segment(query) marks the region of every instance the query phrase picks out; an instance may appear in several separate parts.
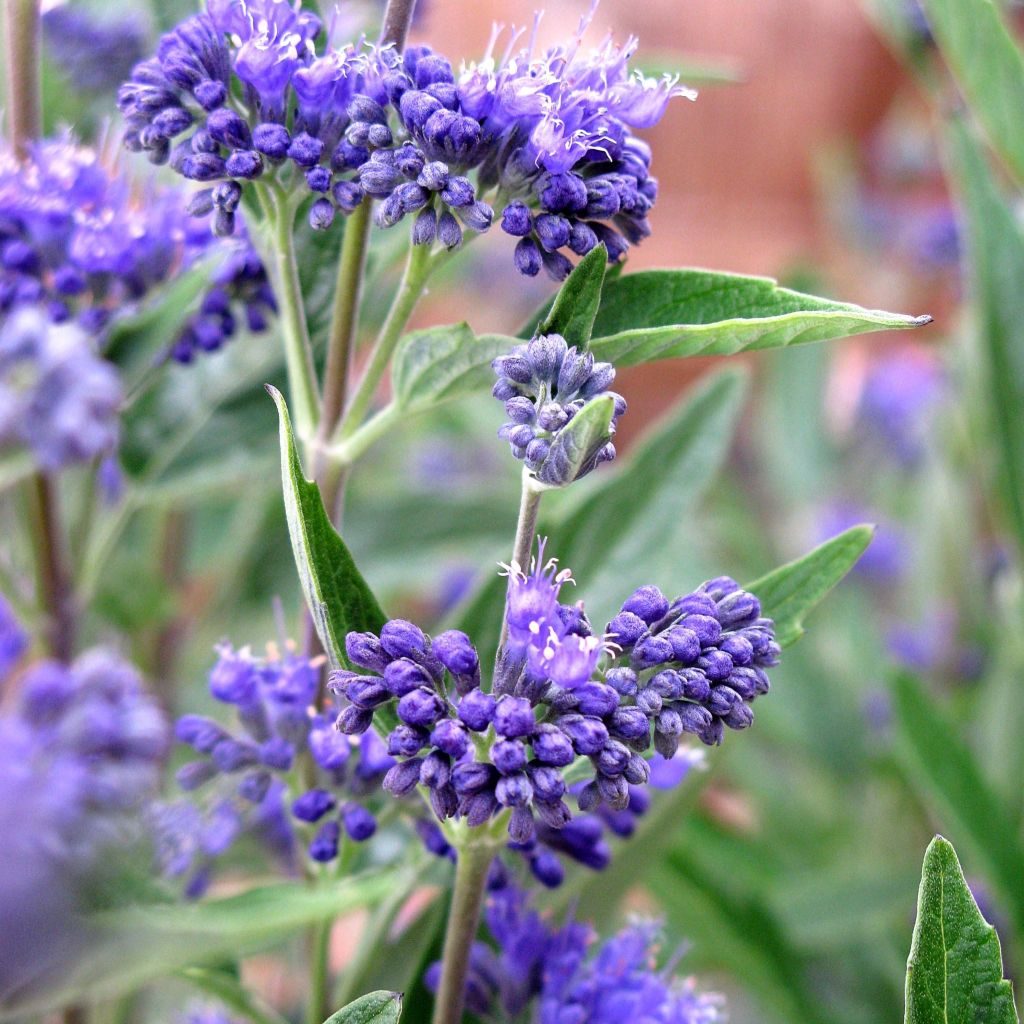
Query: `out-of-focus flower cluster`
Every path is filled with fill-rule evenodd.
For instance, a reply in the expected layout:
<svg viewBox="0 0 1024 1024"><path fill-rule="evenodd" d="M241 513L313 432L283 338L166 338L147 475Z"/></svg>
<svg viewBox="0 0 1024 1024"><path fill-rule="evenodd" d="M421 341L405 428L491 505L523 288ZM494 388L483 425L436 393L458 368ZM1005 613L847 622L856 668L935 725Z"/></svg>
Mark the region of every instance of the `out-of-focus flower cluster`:
<svg viewBox="0 0 1024 1024"><path fill-rule="evenodd" d="M336 724L346 734L366 734L380 708L393 705L399 723L388 735L388 753L400 759L384 778L384 787L399 797L423 786L437 819L464 818L470 826L481 826L506 810L512 842L528 846L542 829L563 831L572 819L566 770L580 758L589 760L589 779L574 793L580 811L629 809L631 788L647 784L651 770L645 755L652 745L665 758L673 757L685 732L709 744L721 743L725 727L743 729L753 722L750 703L770 687L765 669L777 663L779 651L771 621L761 617L759 601L728 578L719 578L670 603L654 586L637 589L608 626L604 638L594 635L582 607L559 603L559 592L570 576L552 561L543 565L543 544L530 576L511 566L505 617L506 634L490 691L482 687L478 653L467 635L454 629L431 638L411 622L391 619L377 634L349 633L346 644L348 661L368 675L342 669L332 673L330 685L348 699Z"/></svg>
<svg viewBox="0 0 1024 1024"><path fill-rule="evenodd" d="M45 46L55 65L77 90L98 94L113 92L135 63L144 56L147 42L147 34L140 18L121 12L118 17L99 19L88 10L63 2L43 12L42 23Z"/></svg>
<svg viewBox="0 0 1024 1024"><path fill-rule="evenodd" d="M216 241L209 217L191 218L185 212L183 191L135 182L105 163L98 152L63 136L37 142L23 161L8 148L0 149L0 317L25 306L39 307L53 323L75 322L89 335L101 341L114 318L132 312L155 289L195 263L200 257L212 253ZM235 333L237 317L244 317L250 330L262 330L276 304L261 263L242 233L219 270L197 313L187 321L172 351L177 359L187 360L197 351L217 349Z"/></svg>
<svg viewBox="0 0 1024 1024"><path fill-rule="evenodd" d="M472 1013L485 1018L519 1019L532 1006L530 1019L542 1024L616 1024L631 1020L665 1024L712 1024L724 1020L722 996L698 990L692 978L674 979L671 967L656 969L658 925L648 922L636 922L597 946L592 928L572 920L558 927L530 908L527 894L511 884L490 892L484 919L494 945L478 941L472 947L466 986L466 1005ZM440 963L429 967L426 978L428 987L436 991L440 975Z"/></svg>
<svg viewBox="0 0 1024 1024"><path fill-rule="evenodd" d="M3 693L3 710L0 714L0 828L5 836L0 853L0 904L4 909L4 927L0 931L0 991L10 993L17 984L43 977L76 937L75 915L82 909L90 884L113 870L127 851L145 838L140 813L157 792L168 738L167 726L157 704L144 691L136 670L113 652L97 649L87 652L70 665L45 660L18 669L28 641L4 600L0 597L0 687Z"/></svg>
<svg viewBox="0 0 1024 1024"><path fill-rule="evenodd" d="M264 659L224 645L210 674L211 696L234 707L240 728L232 731L209 717L189 714L177 720L176 737L200 756L179 768L176 781L191 797L161 806L155 818L164 873L184 880L187 894L199 896L208 884L214 863L244 833L254 836L287 864L295 865L303 855L323 864L336 858L343 835L357 843L369 839L376 830L376 819L360 800L379 789L380 780L395 763L372 732L355 741L335 730L333 716L315 710L322 667L304 656L271 649Z"/></svg>
<svg viewBox="0 0 1024 1024"><path fill-rule="evenodd" d="M541 51L534 31L527 46L519 48L522 33L514 32L498 57L500 31L495 31L484 60L456 71L449 60L425 46L408 47L403 54L361 41L317 49L321 20L289 0L207 0L205 13L188 19L162 38L155 56L138 64L118 94L126 123L125 144L195 181L210 184L204 194L216 209L218 230L229 233L246 181L265 178L310 194L309 223L322 230L363 203L377 198L376 223L387 228L411 215L414 243L455 248L466 230L487 231L498 212L502 229L516 239L515 264L523 274L536 275L542 268L559 280L571 269L568 254L583 255L603 241L613 262L650 233L647 217L658 191L650 172L651 149L632 133L657 123L672 97L691 94L669 76L654 80L628 68L637 40L616 47L609 38L593 51L582 47L592 12L567 44Z"/></svg>

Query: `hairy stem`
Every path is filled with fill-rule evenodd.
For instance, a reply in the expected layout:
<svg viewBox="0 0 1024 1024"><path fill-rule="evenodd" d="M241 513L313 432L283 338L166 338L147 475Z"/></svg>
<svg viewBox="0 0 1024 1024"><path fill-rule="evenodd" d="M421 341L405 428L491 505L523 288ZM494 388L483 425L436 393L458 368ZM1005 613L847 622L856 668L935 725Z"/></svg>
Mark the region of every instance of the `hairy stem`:
<svg viewBox="0 0 1024 1024"><path fill-rule="evenodd" d="M29 143L40 136L42 115L41 101L40 50L40 13L39 0L4 0L4 28L6 44L6 72L7 104L6 115L9 136L16 153L24 158Z"/></svg>
<svg viewBox="0 0 1024 1024"><path fill-rule="evenodd" d="M345 405L348 381L356 338L361 289L365 267L371 221L372 200L367 196L347 220L338 268L323 384L323 401L317 439L323 444L334 429Z"/></svg>
<svg viewBox="0 0 1024 1024"><path fill-rule="evenodd" d="M461 1024L465 994L465 985L472 944L476 936L486 885L489 868L496 848L491 842L470 840L459 848L453 889L444 941L440 982L434 1006L432 1024Z"/></svg>
<svg viewBox="0 0 1024 1024"><path fill-rule="evenodd" d="M333 437L333 441L342 441L352 436L362 424L403 331L422 292L432 267L429 246L410 245L408 257L398 291L378 336L363 376Z"/></svg>
<svg viewBox="0 0 1024 1024"><path fill-rule="evenodd" d="M524 572L528 571L543 490L533 479L524 467L522 478L522 490L511 564ZM499 645L499 651L504 646L508 632L507 620L503 620Z"/></svg>
<svg viewBox="0 0 1024 1024"><path fill-rule="evenodd" d="M46 614L48 645L54 656L60 661L69 662L73 655L76 629L75 598L68 568L67 554L60 516L59 498L53 479L39 472L33 479L33 513L30 519L37 570L39 602Z"/></svg>
<svg viewBox="0 0 1024 1024"><path fill-rule="evenodd" d="M404 48L409 28L413 18L416 0L388 0L384 16L380 41L381 45L394 45L396 49L400 51Z"/></svg>

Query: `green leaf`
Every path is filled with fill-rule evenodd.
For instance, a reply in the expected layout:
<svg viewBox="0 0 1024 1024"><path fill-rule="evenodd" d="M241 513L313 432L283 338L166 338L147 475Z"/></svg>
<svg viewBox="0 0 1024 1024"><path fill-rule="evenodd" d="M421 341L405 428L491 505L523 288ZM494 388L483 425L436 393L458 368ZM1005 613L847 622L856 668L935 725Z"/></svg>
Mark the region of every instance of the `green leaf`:
<svg viewBox="0 0 1024 1024"><path fill-rule="evenodd" d="M669 358L699 355L731 355L741 351L772 348L844 337L872 331L914 327L929 323L931 318L893 314L812 296L782 288L772 279L690 269L644 271L619 277L606 285L593 331L592 350L596 359L611 361L620 367Z"/></svg>
<svg viewBox="0 0 1024 1024"><path fill-rule="evenodd" d="M194 966L207 965L263 949L312 923L344 914L383 899L394 882L388 873L354 875L328 884L278 883L252 889L238 895L191 904L138 905L69 923L68 939L83 938L79 954L69 963L57 958L61 970L35 977L25 989L5 991L0 1006L0 1019L29 1017L55 1007L111 998L134 991L147 982Z"/></svg>
<svg viewBox="0 0 1024 1024"><path fill-rule="evenodd" d="M350 631L378 631L387 619L371 590L359 572L348 549L327 516L317 484L304 478L285 401L279 390L268 385L267 390L276 403L280 421L280 441L284 498L290 537L302 588L323 646L335 666L346 664L344 636Z"/></svg>
<svg viewBox="0 0 1024 1024"><path fill-rule="evenodd" d="M607 250L603 242L590 251L576 266L565 280L555 298L550 310L538 326L537 334L547 334L556 333L562 335L570 346L576 346L581 352L588 347L601 300L601 294L607 266Z"/></svg>
<svg viewBox="0 0 1024 1024"><path fill-rule="evenodd" d="M968 844L972 858L984 867L990 881L999 891L1018 928L1024 928L1024 891L1020 885L1024 874L1024 850L1021 846L1015 821L983 775L974 756L928 692L912 676L900 675L893 682L893 696L897 727L897 754L911 782L935 810L944 827L957 834L959 842Z"/></svg>
<svg viewBox="0 0 1024 1024"><path fill-rule="evenodd" d="M822 544L804 556L776 569L744 587L760 599L763 614L775 621L777 640L782 647L789 646L802 636L804 619L855 564L872 539L874 527L866 525L852 527Z"/></svg>
<svg viewBox="0 0 1024 1024"><path fill-rule="evenodd" d="M1024 106L1024 57L1003 21L999 5L991 0L923 0L928 22L943 54L963 94L983 127L990 142L1020 182L1024 182L1024 137L1020 129L1020 113Z"/></svg>
<svg viewBox="0 0 1024 1024"><path fill-rule="evenodd" d="M401 1015L403 998L401 993L384 991L377 991L365 995L352 1002L329 1017L324 1024L397 1024Z"/></svg>
<svg viewBox="0 0 1024 1024"><path fill-rule="evenodd" d="M498 335L476 336L465 322L413 332L402 339L396 351L392 368L392 379L395 398L398 405L409 412L418 411L461 396L488 389L494 378L490 365L494 358L507 352L516 344L516 340Z"/></svg>
<svg viewBox="0 0 1024 1024"><path fill-rule="evenodd" d="M926 850L918 898L917 916L907 968L905 1024L1017 1024L1011 982L1004 979L999 939L994 928L985 921L965 880L953 846L941 836L936 836Z"/></svg>
<svg viewBox="0 0 1024 1024"><path fill-rule="evenodd" d="M951 120L947 134L953 174L966 215L968 260L973 279L973 303L984 375L984 411L998 440L1001 488L1009 521L1024 552L1024 416L1020 415L1024 404L1024 297L1020 285L1024 267L1024 230L1008 197L999 190L982 151L962 121Z"/></svg>
<svg viewBox="0 0 1024 1024"><path fill-rule="evenodd" d="M593 468L598 452L609 440L611 433L611 423L614 412L614 398L610 395L603 395L589 402L557 433L548 453L534 474L538 480L549 486L561 486L575 480L582 474Z"/></svg>

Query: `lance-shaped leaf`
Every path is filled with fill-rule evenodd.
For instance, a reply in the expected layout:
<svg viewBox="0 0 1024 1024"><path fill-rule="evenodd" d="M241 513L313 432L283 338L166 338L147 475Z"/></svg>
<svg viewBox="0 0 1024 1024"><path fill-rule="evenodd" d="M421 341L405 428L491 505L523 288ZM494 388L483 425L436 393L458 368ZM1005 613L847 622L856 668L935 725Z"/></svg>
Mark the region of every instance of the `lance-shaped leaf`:
<svg viewBox="0 0 1024 1024"><path fill-rule="evenodd" d="M1019 182L1024 183L1024 136L1020 129L1020 113L1024 106L1024 54L1007 29L1001 13L1001 5L990 0L923 0L928 23L951 70L967 101L985 130L987 137Z"/></svg>
<svg viewBox="0 0 1024 1024"><path fill-rule="evenodd" d="M403 998L401 993L385 991L376 991L358 998L329 1017L324 1024L397 1024L401 1015Z"/></svg>
<svg viewBox="0 0 1024 1024"><path fill-rule="evenodd" d="M621 367L662 359L699 355L728 355L747 350L765 349L845 337L872 331L917 327L930 322L930 316L915 317L862 308L781 288L773 279L690 269L644 271L619 277L606 283L590 346L596 359L609 361Z"/></svg>
<svg viewBox="0 0 1024 1024"><path fill-rule="evenodd" d="M392 368L392 383L396 403L405 411L416 412L455 398L489 389L495 377L490 365L493 359L509 351L518 343L515 339L497 335L476 336L466 322L413 332L402 339L396 351Z"/></svg>
<svg viewBox="0 0 1024 1024"><path fill-rule="evenodd" d="M575 346L581 351L588 347L600 304L607 263L607 250L603 243L591 250L569 274L556 296L550 310L537 326L536 333L543 334L556 333L562 335L570 346Z"/></svg>
<svg viewBox="0 0 1024 1024"><path fill-rule="evenodd" d="M1000 944L995 929L985 921L965 880L953 846L941 836L936 836L926 850L918 898L917 916L907 968L905 1024L1018 1024L1011 983L1004 978Z"/></svg>
<svg viewBox="0 0 1024 1024"><path fill-rule="evenodd" d="M539 481L549 486L561 486L571 483L595 467L599 452L609 440L611 435L611 423L614 412L614 399L609 395L603 395L587 403L555 436L548 454L534 473Z"/></svg>
<svg viewBox="0 0 1024 1024"><path fill-rule="evenodd" d="M328 517L318 486L304 476L298 454L285 400L278 390L268 385L267 390L277 405L280 423L280 443L284 499L290 538L303 592L324 649L336 667L345 664L345 636L350 631L379 631L387 618Z"/></svg>
<svg viewBox="0 0 1024 1024"><path fill-rule="evenodd" d="M782 647L790 645L802 636L804 618L850 570L870 543L874 530L870 525L855 526L832 538L802 557L778 568L745 587L760 600L763 614L775 621L777 640Z"/></svg>

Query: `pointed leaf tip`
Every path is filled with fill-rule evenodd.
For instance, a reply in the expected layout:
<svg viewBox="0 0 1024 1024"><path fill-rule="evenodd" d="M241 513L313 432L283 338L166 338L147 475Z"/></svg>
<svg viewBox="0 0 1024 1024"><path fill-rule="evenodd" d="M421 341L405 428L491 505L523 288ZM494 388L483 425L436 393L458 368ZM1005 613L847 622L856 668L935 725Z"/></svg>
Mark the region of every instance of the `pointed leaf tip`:
<svg viewBox="0 0 1024 1024"><path fill-rule="evenodd" d="M397 1024L401 1016L403 1001L403 993L381 990L366 994L351 1002L327 1019L323 1024Z"/></svg>

